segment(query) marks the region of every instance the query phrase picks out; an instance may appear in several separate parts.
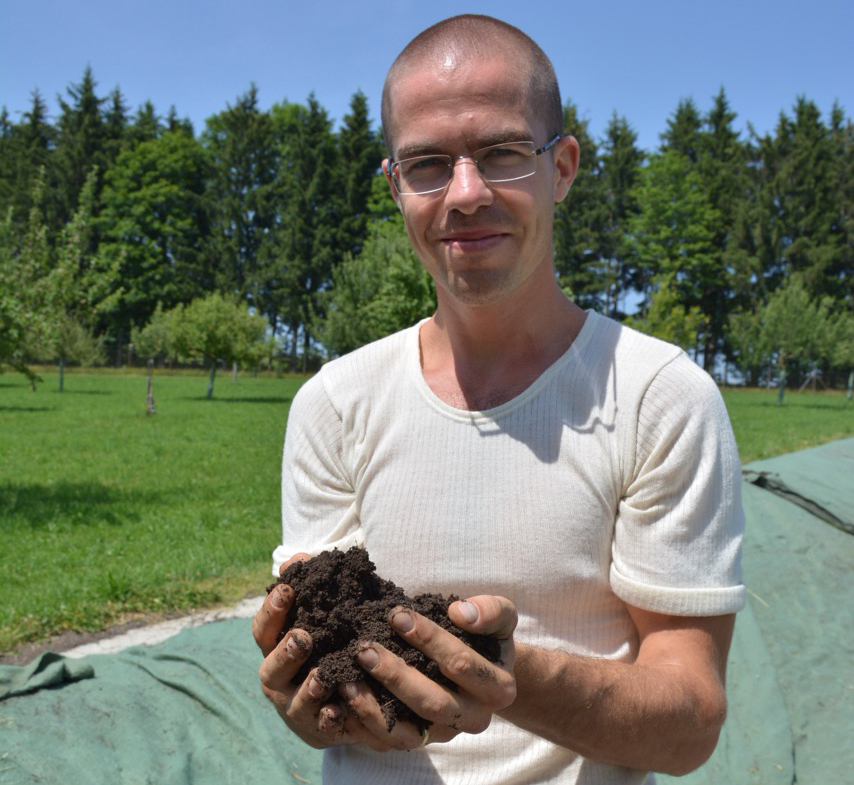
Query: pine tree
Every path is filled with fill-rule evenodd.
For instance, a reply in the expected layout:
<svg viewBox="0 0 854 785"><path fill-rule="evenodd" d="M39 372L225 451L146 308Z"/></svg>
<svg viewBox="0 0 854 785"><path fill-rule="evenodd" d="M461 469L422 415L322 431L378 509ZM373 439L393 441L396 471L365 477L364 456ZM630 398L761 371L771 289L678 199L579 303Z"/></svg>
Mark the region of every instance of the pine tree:
<svg viewBox="0 0 854 785"><path fill-rule="evenodd" d="M737 280L749 285L744 278L745 260L742 251L743 221L748 212L748 173L746 161L746 149L733 125L737 115L730 108L725 92L722 88L714 98L712 107L704 117L704 127L700 138L698 168L706 189L709 201L718 218L712 228L713 235L712 244L720 285L707 290L701 308L706 320L703 338L704 366L711 374L719 351L730 355L726 339L729 315L740 303L741 293L736 291L733 284Z"/></svg>
<svg viewBox="0 0 854 785"><path fill-rule="evenodd" d="M43 218L51 231L57 230L58 220L53 185L55 175L54 160L55 131L49 122L47 107L39 91L34 90L30 109L23 114L21 123L10 126L7 115L0 129L0 139L3 145L2 166L2 191L0 195L0 208L4 210L11 206L13 223L22 228L30 216L37 178L42 177L42 184L38 190L42 199Z"/></svg>
<svg viewBox="0 0 854 785"><path fill-rule="evenodd" d="M383 155L381 141L371 126L366 96L360 91L352 96L350 104L350 113L344 117L343 124L337 135L339 154L339 169L338 178L341 195L339 238L338 243L342 256L347 253L358 256L365 241L368 223L368 205L371 194L373 181L377 176Z"/></svg>
<svg viewBox="0 0 854 785"><path fill-rule="evenodd" d="M766 291L770 293L782 286L791 274L799 272L808 291L813 297L825 294L836 296L850 266L850 235L846 233L846 204L850 207L850 200L845 198L846 186L840 182L845 172L844 136L827 128L815 103L801 97L796 101L793 117L782 112L774 134L755 138L754 167L758 181L755 224L757 228L755 251L760 263ZM841 118L837 117L837 126L841 131Z"/></svg>
<svg viewBox="0 0 854 785"><path fill-rule="evenodd" d="M212 223L207 252L209 258L215 261L215 280L217 289L229 295L243 298L264 314L269 314L269 304L266 299L268 271L264 269L265 260L264 247L269 241L275 218L276 208L273 191L278 158L270 114L259 110L257 88L253 86L222 112L208 119L201 141L207 153L210 175L208 190Z"/></svg>
<svg viewBox="0 0 854 785"><path fill-rule="evenodd" d="M842 109L837 103L832 109L830 119L830 129L833 164L832 202L836 207L836 221L833 230L839 234L840 252L834 259L827 272L831 280L835 282L833 295L840 303L847 304L848 309L854 314L854 124L850 118L846 119Z"/></svg>
<svg viewBox="0 0 854 785"><path fill-rule="evenodd" d="M574 136L579 143L580 153L579 170L567 197L556 207L554 229L554 251L555 265L561 287L582 307L606 311L608 290L610 285L608 262L603 246L603 240L606 218L601 168L598 147L588 131L588 121L580 119L576 105L568 104L564 107L564 134Z"/></svg>
<svg viewBox="0 0 854 785"><path fill-rule="evenodd" d="M637 146L637 135L624 117L619 117L614 113L606 130L601 161L605 203L607 211L603 240L603 251L609 265L609 284L606 313L614 317L622 316L620 302L634 284L633 272L628 262L625 238L629 219L638 212L635 194L635 188L640 177L645 155Z"/></svg>
<svg viewBox="0 0 854 785"><path fill-rule="evenodd" d="M137 111L127 130L127 135L129 146L133 147L143 142L155 140L161 137L165 129L163 122L151 101L146 101Z"/></svg>
<svg viewBox="0 0 854 785"><path fill-rule="evenodd" d="M127 137L128 127L128 108L119 88L114 88L109 97L109 106L105 113L104 121L105 143L105 158L107 167L111 166L121 152L130 143Z"/></svg>
<svg viewBox="0 0 854 785"><path fill-rule="evenodd" d="M693 163L697 163L700 158L702 119L694 101L689 98L680 101L672 118L667 119L667 130L661 134L661 151L673 150L686 157Z"/></svg>
<svg viewBox="0 0 854 785"><path fill-rule="evenodd" d="M341 261L337 241L340 222L340 195L335 174L338 169L338 151L328 114L311 94L306 106L288 105L274 108L274 117L281 140L281 162L277 184L277 198L282 208L276 232L274 290L269 294L291 335L290 351L292 368L296 371L298 354L302 354L302 368L306 368L312 351L313 325L324 318L324 304L318 293L330 287L333 267Z"/></svg>
<svg viewBox="0 0 854 785"><path fill-rule="evenodd" d="M108 167L107 142L107 132L102 108L108 99L96 96L95 90L97 85L90 67L86 67L81 83L66 88L70 103L60 98L61 114L58 125L56 157L59 210L59 224L64 225L70 221L77 207L79 195L90 171L95 167L103 174ZM101 181L96 184L96 197L100 194Z"/></svg>
<svg viewBox="0 0 854 785"><path fill-rule="evenodd" d="M180 118L174 105L172 105L166 119L166 130L173 132L181 132L191 138L194 138L194 129L191 121L187 118Z"/></svg>

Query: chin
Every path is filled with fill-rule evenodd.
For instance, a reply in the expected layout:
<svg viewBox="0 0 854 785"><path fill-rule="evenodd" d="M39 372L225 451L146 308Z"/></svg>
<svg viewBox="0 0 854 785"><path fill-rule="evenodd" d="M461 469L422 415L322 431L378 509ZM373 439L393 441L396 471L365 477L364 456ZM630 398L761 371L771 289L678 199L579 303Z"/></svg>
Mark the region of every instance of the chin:
<svg viewBox="0 0 854 785"><path fill-rule="evenodd" d="M486 306L495 304L505 299L514 289L513 282L503 276L493 273L488 275L460 276L455 280L449 281L445 288L456 301L466 306Z"/></svg>

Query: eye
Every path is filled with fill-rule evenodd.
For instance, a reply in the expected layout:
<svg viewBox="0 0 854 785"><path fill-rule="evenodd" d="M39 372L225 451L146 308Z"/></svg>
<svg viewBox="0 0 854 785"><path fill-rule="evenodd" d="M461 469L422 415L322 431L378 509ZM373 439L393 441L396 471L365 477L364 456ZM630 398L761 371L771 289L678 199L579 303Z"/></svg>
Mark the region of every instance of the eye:
<svg viewBox="0 0 854 785"><path fill-rule="evenodd" d="M502 163L521 159L527 156L528 152L525 148L518 147L518 146L510 145L490 148L484 151L481 156L481 160L485 162L487 161L491 162Z"/></svg>
<svg viewBox="0 0 854 785"><path fill-rule="evenodd" d="M414 159L405 160L400 164L402 171L406 174L418 173L431 170L445 168L449 165L447 158L428 156Z"/></svg>

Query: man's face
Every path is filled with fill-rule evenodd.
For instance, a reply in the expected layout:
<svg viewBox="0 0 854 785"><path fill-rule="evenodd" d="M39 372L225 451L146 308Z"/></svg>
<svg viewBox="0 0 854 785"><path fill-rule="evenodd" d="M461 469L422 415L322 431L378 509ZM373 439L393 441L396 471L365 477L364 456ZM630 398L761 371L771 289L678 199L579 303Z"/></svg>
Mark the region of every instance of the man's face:
<svg viewBox="0 0 854 785"><path fill-rule="evenodd" d="M423 195L393 193L403 214L409 237L418 256L437 284L440 303L450 297L465 305L490 305L552 277L552 235L554 204L566 195L577 165L577 146L570 137L537 158L537 170L533 176L512 182L493 184L484 181L470 158L455 162L452 181L444 191ZM432 153L466 155L495 143L529 140L539 147L547 143L549 134L540 118L531 116L524 75L505 60L497 59L459 67L450 56L443 64L416 67L399 76L391 88L394 160Z"/></svg>

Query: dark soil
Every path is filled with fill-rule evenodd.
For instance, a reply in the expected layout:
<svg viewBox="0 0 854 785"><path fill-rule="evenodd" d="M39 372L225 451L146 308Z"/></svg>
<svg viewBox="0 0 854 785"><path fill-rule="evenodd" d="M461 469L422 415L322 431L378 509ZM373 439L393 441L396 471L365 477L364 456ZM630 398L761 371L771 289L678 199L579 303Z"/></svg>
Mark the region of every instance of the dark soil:
<svg viewBox="0 0 854 785"><path fill-rule="evenodd" d="M432 723L419 716L389 692L358 665L356 655L364 642L377 642L438 683L455 690L455 685L442 675L437 664L399 637L389 625L389 613L398 606L409 608L430 619L462 640L491 662L500 662L500 643L496 638L467 633L454 626L447 615L448 606L459 598L451 594L447 599L439 594L423 594L410 598L395 583L380 578L365 549L355 547L345 552L338 550L325 552L305 562L293 563L267 591L284 582L294 590L295 601L281 634L292 628L303 629L312 636L313 651L296 676L296 683L302 682L312 668L317 667L317 678L330 689L347 682L365 681L373 690L385 714L389 731L398 720L411 721L422 731Z"/></svg>

